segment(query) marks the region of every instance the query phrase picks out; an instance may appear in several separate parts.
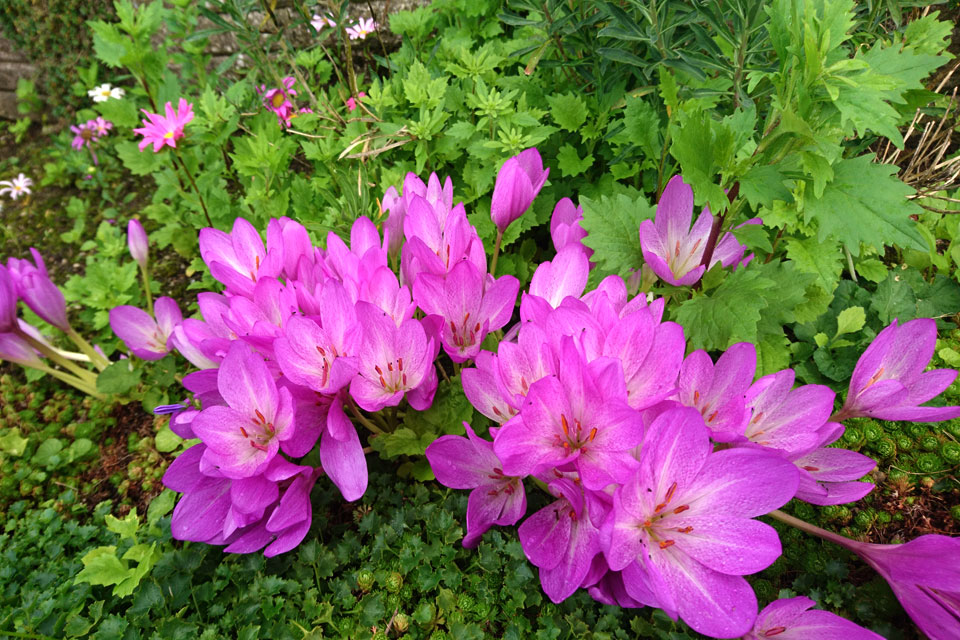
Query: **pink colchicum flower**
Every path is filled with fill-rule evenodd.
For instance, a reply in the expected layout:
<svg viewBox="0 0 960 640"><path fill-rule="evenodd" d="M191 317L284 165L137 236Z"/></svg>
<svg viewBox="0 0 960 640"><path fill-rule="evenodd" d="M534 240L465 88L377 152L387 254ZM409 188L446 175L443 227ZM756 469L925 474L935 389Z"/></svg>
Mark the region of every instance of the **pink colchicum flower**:
<svg viewBox="0 0 960 640"><path fill-rule="evenodd" d="M491 202L491 217L499 232L503 233L510 224L526 212L545 183L549 174L549 169L544 169L541 156L536 148L530 148L507 160L500 169L497 176Z"/></svg>
<svg viewBox="0 0 960 640"><path fill-rule="evenodd" d="M880 332L859 359L853 373L845 403L834 419L839 421L851 417L869 416L877 419L931 422L960 417L960 406L930 407L919 406L938 395L954 381L958 371L941 369L924 372L934 352L937 334L935 320L920 318L899 325L897 320Z"/></svg>
<svg viewBox="0 0 960 640"><path fill-rule="evenodd" d="M110 310L109 318L111 329L122 340L135 356L145 360L158 360L170 353L171 349L168 345L168 341L175 327L182 322L182 315L176 301L168 297L161 297L156 300L154 309L156 320L139 308L131 306L119 306Z"/></svg>
<svg viewBox="0 0 960 640"><path fill-rule="evenodd" d="M218 469L226 477L236 479L248 478L260 474L277 454L281 442L291 438L295 429L293 399L287 388L278 388L262 357L241 341L235 341L232 345L218 372L218 389L228 406L208 406L193 419L192 428L208 447L204 455L204 462Z"/></svg>
<svg viewBox="0 0 960 640"><path fill-rule="evenodd" d="M756 616L756 597L743 576L759 571L773 563L782 551L775 529L753 519L785 504L796 492L797 474L791 463L760 450L732 449L714 452L700 414L692 408L669 409L651 423L640 453L640 471L615 492L613 508L603 527L609 536L605 554L610 570L622 571L627 594L639 602L664 609L674 620L679 616L696 631L718 638L740 637L752 627Z"/></svg>
<svg viewBox="0 0 960 640"><path fill-rule="evenodd" d="M365 39L370 34L375 32L380 27L372 18L367 18L361 17L355 25L345 28L350 40Z"/></svg>
<svg viewBox="0 0 960 640"><path fill-rule="evenodd" d="M621 366L614 361L602 359L587 363L570 338L564 337L558 374L544 377L530 385L521 413L504 424L494 440L494 451L503 463L503 473L513 476L523 476L570 464L578 471L586 489L599 490L614 482L625 482L632 474L637 464L628 452L643 440L643 422L640 414L628 405Z"/></svg>
<svg viewBox="0 0 960 640"><path fill-rule="evenodd" d="M18 297L16 286L7 268L0 263L0 334L12 331L17 325L17 305Z"/></svg>
<svg viewBox="0 0 960 640"><path fill-rule="evenodd" d="M8 258L7 268L17 290L18 297L35 313L47 322L65 332L71 328L67 319L65 298L60 290L50 279L41 254L35 249L31 247L30 251L35 263L22 259Z"/></svg>
<svg viewBox="0 0 960 640"><path fill-rule="evenodd" d="M773 516L804 531L840 545L858 555L887 581L906 612L920 629L932 640L951 640L960 637L960 538L941 535L924 535L904 544L875 544L859 542L815 526L781 512L774 512Z"/></svg>
<svg viewBox="0 0 960 640"><path fill-rule="evenodd" d="M128 248L132 258L138 263L141 268L146 268L149 257L149 243L147 235L142 225L139 220L133 218L129 221L127 230L128 240Z"/></svg>
<svg viewBox="0 0 960 640"><path fill-rule="evenodd" d="M140 110L147 116L143 121L143 127L134 129L134 133L145 136L139 144L140 152L152 144L154 153L158 152L165 146L176 147L176 141L184 136L184 128L194 117L191 104L187 102L185 98L180 98L176 112L170 102L165 103L165 115L150 113L144 109Z"/></svg>
<svg viewBox="0 0 960 640"><path fill-rule="evenodd" d="M806 597L800 596L792 598L776 600L763 609L757 617L753 630L743 636L743 640L767 640L772 637L778 640L883 640L883 637L830 612L821 610L809 610L817 603Z"/></svg>
<svg viewBox="0 0 960 640"><path fill-rule="evenodd" d="M594 558L601 552L601 534L593 522L589 511L602 503L587 500L581 487L568 478L559 478L549 484L550 493L559 499L529 517L517 530L525 554L530 562L539 568L539 574L544 591L553 602L558 603L573 594L586 579L592 567Z"/></svg>
<svg viewBox="0 0 960 640"><path fill-rule="evenodd" d="M480 350L480 346L487 334L504 327L512 315L520 282L513 276L502 276L495 280L487 274L480 272L474 264L465 260L457 263L445 277L430 273L422 273L417 277L414 288L414 300L426 313L440 316L443 320L443 329L439 337L445 350L455 362L463 362L474 358Z"/></svg>
<svg viewBox="0 0 960 640"><path fill-rule="evenodd" d="M692 188L678 175L672 178L664 189L657 206L654 221L644 220L640 227L640 239L644 260L661 279L674 286L687 286L698 281L707 268L701 262L714 220L713 215L705 208L692 227L691 223L694 205ZM746 264L752 256L741 262L745 247L737 242L733 234L727 233L717 242L709 267L721 262L724 267ZM747 223L752 224L760 223L758 218Z"/></svg>
<svg viewBox="0 0 960 640"><path fill-rule="evenodd" d="M484 533L493 525L513 525L526 513L526 500L524 488L520 478L503 475L500 462L493 450L493 443L479 438L468 423L463 423L468 437L450 435L440 437L427 447L426 456L439 482L445 486L458 489L472 489L468 500L467 515L467 534L462 543L465 548L476 547Z"/></svg>
<svg viewBox="0 0 960 640"><path fill-rule="evenodd" d="M33 185L33 181L21 172L17 177L10 180L0 180L0 196L9 195L11 199L16 200L22 195L29 195L32 191L28 188Z"/></svg>

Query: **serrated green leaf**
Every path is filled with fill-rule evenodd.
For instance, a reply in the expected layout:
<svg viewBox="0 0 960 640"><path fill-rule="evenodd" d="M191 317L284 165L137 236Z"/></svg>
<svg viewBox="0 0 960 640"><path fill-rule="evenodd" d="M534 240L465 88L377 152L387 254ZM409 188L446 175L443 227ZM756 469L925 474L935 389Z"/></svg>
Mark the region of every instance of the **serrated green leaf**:
<svg viewBox="0 0 960 640"><path fill-rule="evenodd" d="M632 198L623 194L612 196L604 195L597 199L593 199L583 196L580 201L584 211L584 217L580 224L589 234L583 240L584 244L595 251L592 260L607 274L615 273L624 276L632 269L641 267L643 259L639 238L639 226L642 221L654 218L655 208L642 196Z"/></svg>
<svg viewBox="0 0 960 640"><path fill-rule="evenodd" d="M817 285L827 293L832 293L839 281L843 266L843 256L840 246L835 242L821 242L814 238L802 238L794 237L788 239L785 243L788 258L794 263L798 271L815 275Z"/></svg>
<svg viewBox="0 0 960 640"><path fill-rule="evenodd" d="M135 540L137 531L139 527L139 519L136 512L135 506L123 519L119 519L109 513L105 517L105 525L108 530L119 535L121 540L127 538Z"/></svg>
<svg viewBox="0 0 960 640"><path fill-rule="evenodd" d="M578 154L577 150L572 146L568 144L564 144L560 149L557 156L558 166L564 177L572 177L582 173L591 167L594 161L593 155L588 154L585 158L581 159Z"/></svg>
<svg viewBox="0 0 960 640"><path fill-rule="evenodd" d="M784 186L785 177L775 165L761 166L757 165L750 168L740 179L740 192L746 199L751 206L755 208L761 205L772 207L774 201L779 200L786 202L792 201L791 191Z"/></svg>
<svg viewBox="0 0 960 640"><path fill-rule="evenodd" d="M836 238L854 254L858 256L861 243L878 248L893 244L925 251L927 246L910 216L922 212L921 208L905 198L915 191L894 176L898 167L874 163L871 156L862 156L843 160L834 165L835 177L827 184L821 197L810 197L804 203L804 220L808 223L814 219L819 227L818 238L822 241L829 237Z"/></svg>
<svg viewBox="0 0 960 640"><path fill-rule="evenodd" d="M107 546L94 549L86 554L82 559L84 567L76 576L75 583L87 583L95 585L107 586L118 584L127 578L130 574L130 570L116 557L116 546Z"/></svg>
<svg viewBox="0 0 960 640"><path fill-rule="evenodd" d="M890 272L887 278L877 286L877 290L871 300L871 310L876 313L882 323L888 324L895 318L899 318L901 322L911 319L916 307L916 298L911 287L894 272Z"/></svg>
<svg viewBox="0 0 960 640"><path fill-rule="evenodd" d="M135 175L142 176L152 174L164 164L165 155L163 150L159 153L154 153L150 147L141 152L138 147L137 143L132 141L127 141L116 144L116 150L118 156L128 170Z"/></svg>
<svg viewBox="0 0 960 640"><path fill-rule="evenodd" d="M676 311L676 321L682 325L689 339L688 348L702 348L708 350L725 349L735 342L744 341L755 342L758 334L757 327L761 319L761 312L767 305L765 298L768 291L777 284L772 280L761 276L758 270L738 269L719 286L708 294L700 295L683 302Z"/></svg>
<svg viewBox="0 0 960 640"><path fill-rule="evenodd" d="M588 113L587 107L583 101L578 95L571 93L560 95L548 96L547 101L550 106L550 112L553 119L562 129L573 132L578 131L586 120Z"/></svg>
<svg viewBox="0 0 960 640"><path fill-rule="evenodd" d="M835 336L856 332L861 330L865 324L866 320L866 313L862 307L857 306L844 309L837 317L838 328ZM834 346L840 346L836 342Z"/></svg>

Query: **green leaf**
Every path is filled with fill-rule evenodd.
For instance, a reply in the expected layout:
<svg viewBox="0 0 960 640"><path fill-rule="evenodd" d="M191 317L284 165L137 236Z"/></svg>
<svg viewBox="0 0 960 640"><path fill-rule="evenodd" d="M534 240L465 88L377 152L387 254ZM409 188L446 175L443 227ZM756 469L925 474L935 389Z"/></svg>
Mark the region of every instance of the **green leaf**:
<svg viewBox="0 0 960 640"><path fill-rule="evenodd" d="M689 347L710 350L725 349L735 342L742 341L756 342L757 326L761 318L761 312L767 305L765 298L767 291L775 286L775 281L762 276L759 270L739 269L727 277L721 285L707 294L699 295L683 302L676 312L676 321L684 327L686 336L690 336Z"/></svg>
<svg viewBox="0 0 960 640"><path fill-rule="evenodd" d="M131 371L132 361L128 359L113 363L100 373L97 379L97 390L106 394L123 394L135 387L138 383L142 372L141 368L133 368Z"/></svg>
<svg viewBox="0 0 960 640"><path fill-rule="evenodd" d="M642 221L654 218L655 208L641 195L635 198L622 194L612 196L604 195L594 200L582 195L580 202L584 211L584 217L580 224L588 233L583 242L595 251L592 259L605 274L615 273L623 276L627 275L630 269L638 268L644 263L639 238L639 226Z"/></svg>
<svg viewBox="0 0 960 640"><path fill-rule="evenodd" d="M151 146L140 152L137 142L129 141L117 143L116 147L117 155L123 163L125 167L135 175L142 176L152 174L165 164L165 156L163 151L154 154Z"/></svg>
<svg viewBox="0 0 960 640"><path fill-rule="evenodd" d="M861 331L865 324L866 318L865 310L861 307L857 306L844 309L837 317L838 328L835 336Z"/></svg>
<svg viewBox="0 0 960 640"><path fill-rule="evenodd" d="M662 143L660 119L658 113L647 101L640 97L628 96L624 110L624 132L618 136L618 142L622 137L623 141L638 145L646 157L656 163L661 156L663 143Z"/></svg>
<svg viewBox="0 0 960 640"><path fill-rule="evenodd" d="M792 237L785 241L787 256L799 271L816 275L816 284L827 293L832 293L839 281L843 266L843 255L840 246L835 242L822 242L814 238L804 238Z"/></svg>
<svg viewBox="0 0 960 640"><path fill-rule="evenodd" d="M948 365L955 368L960 368L960 353L951 348L943 348L938 351L939 357Z"/></svg>
<svg viewBox="0 0 960 640"><path fill-rule="evenodd" d="M116 557L116 546L107 546L94 549L85 555L82 559L84 567L76 576L75 583L88 583L94 585L108 586L118 584L127 578L132 572Z"/></svg>
<svg viewBox="0 0 960 640"><path fill-rule="evenodd" d="M141 581L149 572L162 555L156 547L158 543L154 542L149 547L145 544L139 544L132 547L123 555L123 560L131 560L138 563L135 569L121 582L114 587L113 595L120 597L125 597L132 594Z"/></svg>
<svg viewBox="0 0 960 640"><path fill-rule="evenodd" d="M695 201L698 205L709 204L711 211L718 212L726 207L728 202L725 192L716 177L718 173L728 171L733 160L736 150L735 134L729 123L714 119L709 113L700 111L681 111L669 130L672 140L670 154L680 163L685 181L693 187Z"/></svg>
<svg viewBox="0 0 960 640"><path fill-rule="evenodd" d="M804 222L815 220L819 227L818 239L822 241L829 237L837 239L855 255L859 255L861 242L879 249L891 244L926 251L927 245L910 216L921 213L923 209L905 198L915 191L894 176L898 167L874 163L870 155L842 160L834 165L835 177L827 184L821 197L809 197L804 204Z"/></svg>
<svg viewBox="0 0 960 640"><path fill-rule="evenodd" d="M56 438L48 438L38 446L37 450L33 455L32 460L35 464L43 466L55 466L60 462L58 454L64 447L63 442Z"/></svg>
<svg viewBox="0 0 960 640"><path fill-rule="evenodd" d="M94 108L106 119L111 122L116 126L123 127L135 127L141 124L140 114L136 107L136 103L130 99L110 99L104 102L94 104Z"/></svg>
<svg viewBox="0 0 960 640"><path fill-rule="evenodd" d="M874 258L857 261L855 268L857 275L877 284L887 278L888 268L881 260Z"/></svg>
<svg viewBox="0 0 960 640"><path fill-rule="evenodd" d="M430 71L417 59L411 66L406 77L403 81L403 90L408 101L415 107L424 107L428 109L433 109L443 104L447 82L447 77L431 78Z"/></svg>
<svg viewBox="0 0 960 640"><path fill-rule="evenodd" d="M157 521L168 513L174 508L177 494L168 489L165 489L149 503L147 514L147 521L148 525L153 526Z"/></svg>
<svg viewBox="0 0 960 640"><path fill-rule="evenodd" d="M574 132L579 130L586 120L588 113L587 108L583 101L578 95L571 93L567 94L548 96L546 101L550 104L551 115L558 126L568 131Z"/></svg>
<svg viewBox="0 0 960 640"><path fill-rule="evenodd" d="M775 200L787 202L793 201L791 194L784 184L785 178L776 165L758 166L750 168L740 179L740 191L751 206L755 208L761 205L772 207Z"/></svg>
<svg viewBox="0 0 960 640"><path fill-rule="evenodd" d="M172 431L168 425L165 425L157 434L155 437L155 443L156 449L160 452L165 453L173 451L183 442L183 439Z"/></svg>
<svg viewBox="0 0 960 640"><path fill-rule="evenodd" d="M564 177L572 177L582 173L591 167L594 161L594 156L589 154L581 160L575 148L569 144L564 144L560 149L558 153L558 167L561 171Z"/></svg>
<svg viewBox="0 0 960 640"><path fill-rule="evenodd" d="M0 451L9 456L16 457L23 455L29 440L21 436L18 426L9 429L5 429L0 435Z"/></svg>
<svg viewBox="0 0 960 640"><path fill-rule="evenodd" d="M136 512L135 506L123 519L119 519L109 513L105 517L105 525L108 530L119 535L122 540L128 538L132 540L136 540L136 534L139 527L139 519Z"/></svg>

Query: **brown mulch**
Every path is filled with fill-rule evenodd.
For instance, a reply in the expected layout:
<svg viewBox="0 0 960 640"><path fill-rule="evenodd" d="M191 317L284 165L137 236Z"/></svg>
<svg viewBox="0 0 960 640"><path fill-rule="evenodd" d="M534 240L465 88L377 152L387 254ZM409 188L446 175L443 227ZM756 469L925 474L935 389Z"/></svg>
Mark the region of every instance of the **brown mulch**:
<svg viewBox="0 0 960 640"><path fill-rule="evenodd" d="M99 503L105 500L110 500L117 504L115 510L116 514L122 516L127 514L132 506L136 507L139 514L145 514L150 502L163 490L161 482L155 482L151 491L144 490L141 483L131 481L125 497L128 504L119 504L123 497L110 480L111 476L118 473L126 479L128 464L137 457L146 457L143 452L128 452L128 438L130 433L135 433L139 438L152 437L156 434L155 417L145 413L139 403L133 402L126 405L117 405L113 413L118 422L105 437L114 438L110 445L99 444L100 453L97 463L93 464L79 476L77 482L78 486L84 486L88 483L92 484L92 491L80 493L79 499L91 510Z"/></svg>

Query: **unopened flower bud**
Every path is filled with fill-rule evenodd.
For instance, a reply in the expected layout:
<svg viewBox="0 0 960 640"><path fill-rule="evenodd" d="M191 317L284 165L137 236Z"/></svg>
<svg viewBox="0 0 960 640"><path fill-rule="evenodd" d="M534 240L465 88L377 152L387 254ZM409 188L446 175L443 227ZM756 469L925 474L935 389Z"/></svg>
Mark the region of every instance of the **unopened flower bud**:
<svg viewBox="0 0 960 640"><path fill-rule="evenodd" d="M145 268L148 260L148 237L139 220L135 219L131 219L128 225L128 245L130 253L134 260L143 268Z"/></svg>

